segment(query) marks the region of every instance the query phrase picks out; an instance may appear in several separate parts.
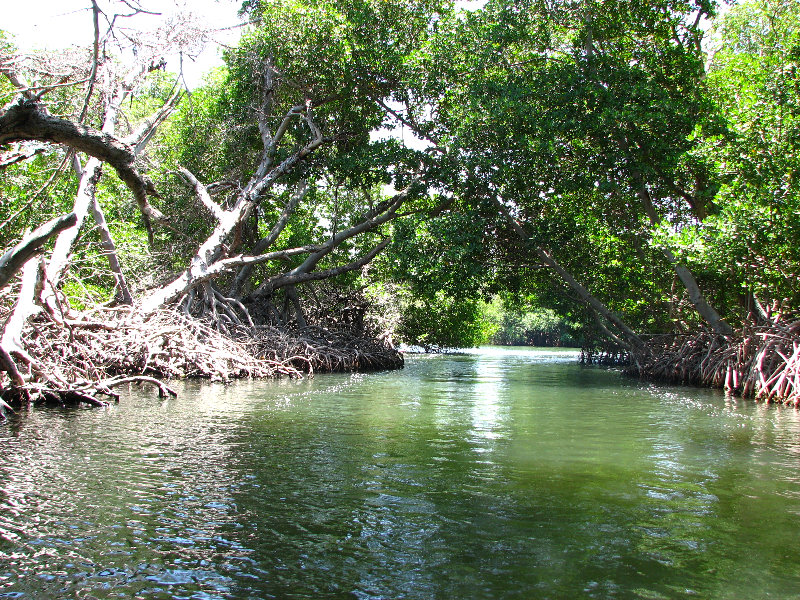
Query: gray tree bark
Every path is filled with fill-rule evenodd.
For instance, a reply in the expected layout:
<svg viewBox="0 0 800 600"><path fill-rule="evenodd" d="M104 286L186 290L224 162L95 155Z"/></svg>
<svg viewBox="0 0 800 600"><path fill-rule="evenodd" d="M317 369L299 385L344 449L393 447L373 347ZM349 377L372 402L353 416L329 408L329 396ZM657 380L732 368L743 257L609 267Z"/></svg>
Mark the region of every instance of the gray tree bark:
<svg viewBox="0 0 800 600"><path fill-rule="evenodd" d="M707 301L690 269L680 262L668 248L662 248L662 252L673 268L686 289L691 303L704 321L709 324L714 331L721 335L733 335L733 329L720 315L718 311ZM662 220L655 208L650 193L638 171L633 170L634 179L638 184L637 193L647 216L653 226L658 226Z"/></svg>
<svg viewBox="0 0 800 600"><path fill-rule="evenodd" d="M575 279L567 270L563 268L549 252L540 246L532 245L533 251L542 262L546 266L559 276L594 311L616 327L621 333L624 344L631 350L641 352L646 350L646 345L640 336L615 313L608 308L598 299L590 293L588 289ZM506 219L520 238L526 242L530 242L530 237L522 226L513 217L505 206L499 200L495 198L495 202Z"/></svg>
<svg viewBox="0 0 800 600"><path fill-rule="evenodd" d="M74 212L56 218L40 226L31 233L27 235L16 245L5 253L0 259L0 289L6 286L11 279L39 250L47 241L64 230L73 226L77 221L77 216Z"/></svg>

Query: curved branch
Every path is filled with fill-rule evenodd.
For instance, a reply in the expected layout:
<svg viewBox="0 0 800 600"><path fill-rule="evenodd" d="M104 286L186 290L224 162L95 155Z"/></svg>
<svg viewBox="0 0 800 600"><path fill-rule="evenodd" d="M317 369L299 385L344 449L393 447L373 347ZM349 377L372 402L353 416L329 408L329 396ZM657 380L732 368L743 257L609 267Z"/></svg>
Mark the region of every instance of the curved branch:
<svg viewBox="0 0 800 600"><path fill-rule="evenodd" d="M392 238L386 238L366 254L360 258L347 264L325 270L312 272L299 272L293 271L286 274L277 276L266 281L259 288L257 296L263 296L271 294L276 290L288 286L292 286L311 281L317 281L337 276L363 267L373 260L375 256L383 250L390 242Z"/></svg>
<svg viewBox="0 0 800 600"><path fill-rule="evenodd" d="M75 150L83 152L111 165L117 172L120 178L133 193L139 208L146 218L160 222L166 221L164 215L148 203L147 196L152 190L152 185L135 167L135 153L132 147L113 136L93 128L48 114L44 106L37 101L22 99L0 116L0 145L21 141L40 141L66 145Z"/></svg>
<svg viewBox="0 0 800 600"><path fill-rule="evenodd" d="M513 217L508 209L497 197L492 199L508 223L523 242L530 244L532 250L542 262L546 266L558 275L573 290L578 294L582 301L586 303L595 311L617 327L631 346L640 351L646 351L646 345L640 336L633 331L622 319L591 294L588 289L575 279L572 274L562 267L549 252L540 246L533 244L531 238L520 223Z"/></svg>
<svg viewBox="0 0 800 600"><path fill-rule="evenodd" d="M3 255L0 259L0 288L4 287L16 273L47 241L60 232L76 224L77 216L74 212L58 217L42 225L26 236L15 246Z"/></svg>

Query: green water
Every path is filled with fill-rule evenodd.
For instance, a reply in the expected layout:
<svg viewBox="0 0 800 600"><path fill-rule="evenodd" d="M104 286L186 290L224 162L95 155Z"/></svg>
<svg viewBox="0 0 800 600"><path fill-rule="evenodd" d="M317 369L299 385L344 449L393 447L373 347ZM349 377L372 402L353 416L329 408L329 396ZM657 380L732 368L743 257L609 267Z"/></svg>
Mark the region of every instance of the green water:
<svg viewBox="0 0 800 600"><path fill-rule="evenodd" d="M800 412L728 398L718 392L642 384L610 371L580 368L570 352L488 350L461 356L409 357L405 370L379 374L323 376L303 382L244 382L229 386L183 383L179 399L163 401L148 393L135 392L110 409L36 410L0 426L0 598L194 598L198 599L283 598L556 598L800 598Z"/></svg>

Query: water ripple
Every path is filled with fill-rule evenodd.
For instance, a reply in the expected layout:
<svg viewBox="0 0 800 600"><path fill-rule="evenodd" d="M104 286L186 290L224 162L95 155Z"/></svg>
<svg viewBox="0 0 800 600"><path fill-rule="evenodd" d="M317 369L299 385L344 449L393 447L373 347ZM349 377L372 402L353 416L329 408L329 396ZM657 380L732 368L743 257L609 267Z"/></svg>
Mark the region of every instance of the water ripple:
<svg viewBox="0 0 800 600"><path fill-rule="evenodd" d="M495 350L448 357L410 358L404 371L366 376L338 375L301 382L244 382L230 386L184 383L181 398L164 402L133 393L106 411L37 410L0 426L0 598L260 598L659 598L798 597L800 570L792 553L800 530L800 419L797 412L734 401L714 392L642 385L610 371L579 368L568 353Z"/></svg>

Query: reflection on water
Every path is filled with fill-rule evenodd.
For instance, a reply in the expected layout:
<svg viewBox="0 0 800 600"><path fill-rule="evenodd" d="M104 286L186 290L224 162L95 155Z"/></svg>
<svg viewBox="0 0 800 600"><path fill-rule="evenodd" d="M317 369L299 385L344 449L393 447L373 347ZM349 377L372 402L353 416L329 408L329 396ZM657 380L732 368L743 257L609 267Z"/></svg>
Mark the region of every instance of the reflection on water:
<svg viewBox="0 0 800 600"><path fill-rule="evenodd" d="M800 570L794 553L800 532L800 412L758 405L714 392L643 385L610 371L579 368L573 352L493 349L452 356L410 357L403 371L365 375L333 375L300 382L243 382L228 386L184 383L178 399L163 401L135 391L109 410L38 410L0 426L0 598L657 598L800 598Z"/></svg>

